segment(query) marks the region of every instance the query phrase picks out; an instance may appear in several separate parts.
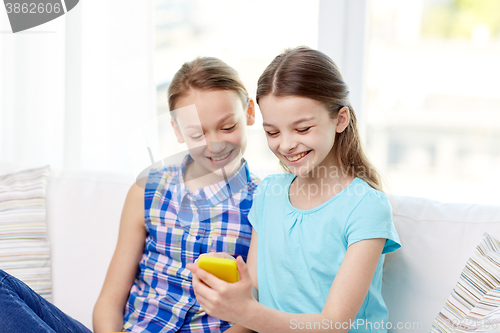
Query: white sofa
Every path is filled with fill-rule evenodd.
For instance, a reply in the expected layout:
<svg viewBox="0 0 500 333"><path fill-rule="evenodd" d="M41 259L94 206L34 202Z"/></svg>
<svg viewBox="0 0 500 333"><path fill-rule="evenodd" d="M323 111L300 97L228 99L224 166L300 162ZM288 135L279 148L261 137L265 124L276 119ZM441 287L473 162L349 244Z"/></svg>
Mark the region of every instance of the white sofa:
<svg viewBox="0 0 500 333"><path fill-rule="evenodd" d="M394 328L390 332L429 332L433 320L442 308L455 285L466 262L479 242L483 233L487 232L500 240L500 206L491 206L456 204L445 204L422 198L393 196L394 221L402 243L402 248L395 253L387 256L384 271L383 292L390 314L390 321ZM126 194L134 179L129 176L105 173L81 172L66 172L52 169L47 188L47 211L48 233L51 245L53 293L53 302L64 311L91 328L91 317L93 306L99 294L117 240L119 221ZM0 174L19 170L19 165L0 161Z"/></svg>

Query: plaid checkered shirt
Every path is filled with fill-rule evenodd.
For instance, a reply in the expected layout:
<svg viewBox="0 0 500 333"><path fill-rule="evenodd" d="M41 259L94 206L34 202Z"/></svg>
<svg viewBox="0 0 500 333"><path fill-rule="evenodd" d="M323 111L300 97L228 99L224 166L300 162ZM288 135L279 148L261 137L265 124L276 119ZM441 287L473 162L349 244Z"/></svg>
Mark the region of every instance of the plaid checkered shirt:
<svg viewBox="0 0 500 333"><path fill-rule="evenodd" d="M240 169L224 181L198 189L194 193L186 189L183 179L185 168L193 160L188 154L180 165L164 167L150 172L145 189L145 224L147 235L143 256L124 311L124 330L134 332L222 332L231 327L229 323L207 315L196 300L192 284L192 274L186 267L186 263L193 263L202 253L213 252L226 252L236 256L240 255L246 260L251 238L252 229L247 218L259 180L249 172L247 162L243 160Z"/></svg>

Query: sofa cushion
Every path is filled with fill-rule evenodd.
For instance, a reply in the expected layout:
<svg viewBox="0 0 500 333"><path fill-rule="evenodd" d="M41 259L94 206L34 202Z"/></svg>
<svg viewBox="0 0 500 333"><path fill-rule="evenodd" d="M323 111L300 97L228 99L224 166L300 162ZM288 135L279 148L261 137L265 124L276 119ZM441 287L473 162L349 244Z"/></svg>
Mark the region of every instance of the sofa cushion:
<svg viewBox="0 0 500 333"><path fill-rule="evenodd" d="M500 283L500 243L486 232L466 264L456 285L443 308L435 319L432 326L431 333L455 333L475 331L486 332L498 332L500 328L499 322L491 319L493 313L500 314L499 304L500 305L499 293Z"/></svg>
<svg viewBox="0 0 500 333"><path fill-rule="evenodd" d="M47 231L50 245L52 270L52 303L65 312L91 329L93 308L103 284L104 278L116 244L121 213L127 192L135 179L134 175L127 175L103 172L81 171L65 171L55 168L51 168L47 186L46 202L47 210ZM0 175L26 169L33 166L29 164L5 161L0 161Z"/></svg>
<svg viewBox="0 0 500 333"><path fill-rule="evenodd" d="M127 193L134 180L133 175L123 175L103 172L67 171L53 169L50 176L47 191L47 210L48 232L51 245L53 293L53 303L66 313L92 329L92 311L102 287L108 266L116 246L121 214Z"/></svg>
<svg viewBox="0 0 500 333"><path fill-rule="evenodd" d="M0 176L0 268L23 281L38 293L47 299L51 301L52 293L50 251L47 235L46 220L46 190L49 167L45 166L40 168L25 170Z"/></svg>
<svg viewBox="0 0 500 333"><path fill-rule="evenodd" d="M384 271L382 292L389 311L389 320L393 328L389 332L408 332L417 333L430 331L433 320L442 308L460 276L465 264L485 232L500 240L500 206L445 203L423 198L396 196L391 198L393 209L394 222L401 241L401 249L386 256Z"/></svg>

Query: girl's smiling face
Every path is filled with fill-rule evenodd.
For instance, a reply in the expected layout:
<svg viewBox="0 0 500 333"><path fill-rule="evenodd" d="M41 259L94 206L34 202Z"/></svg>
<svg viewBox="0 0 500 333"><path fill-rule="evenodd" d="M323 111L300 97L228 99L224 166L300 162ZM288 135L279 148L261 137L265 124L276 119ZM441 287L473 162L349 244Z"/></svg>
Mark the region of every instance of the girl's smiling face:
<svg viewBox="0 0 500 333"><path fill-rule="evenodd" d="M231 90L203 90L191 89L187 94L179 98L176 104L175 120L171 120L179 142L186 142L191 156L195 162L194 171L197 176L213 172L222 174L222 167L227 176L236 171L247 144L246 126L254 124L254 103L250 100L248 108L244 109L242 102L237 93Z"/></svg>
<svg viewBox="0 0 500 333"><path fill-rule="evenodd" d="M269 147L272 151L288 168L294 174L301 177L305 177L317 166L338 167L338 161L332 150L337 132L342 132L348 125L349 117L347 108L342 108L335 119L331 118L329 112L323 103L309 98L293 96L278 97L270 93L260 99L259 104L263 119L263 125L267 138Z"/></svg>

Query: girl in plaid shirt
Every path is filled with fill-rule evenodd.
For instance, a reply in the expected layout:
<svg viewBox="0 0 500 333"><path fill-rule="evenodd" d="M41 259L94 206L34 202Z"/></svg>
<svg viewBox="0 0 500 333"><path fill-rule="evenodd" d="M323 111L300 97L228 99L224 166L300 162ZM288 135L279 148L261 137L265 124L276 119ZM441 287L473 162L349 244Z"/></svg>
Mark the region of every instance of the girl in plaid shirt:
<svg viewBox="0 0 500 333"><path fill-rule="evenodd" d="M249 171L246 161L241 157L246 147L246 126L254 123L255 108L235 70L217 58L199 58L183 65L174 77L169 89L169 106L172 111L172 123L179 142L186 142L189 152L180 163L152 169L145 179L141 179L130 188L123 208L117 245L100 295L94 308L93 321L95 333L123 331L138 332L239 332L245 329L208 315L196 300L192 285L192 274L186 267L201 255L219 255L223 253L246 258L249 248L252 229L247 217L252 204L258 181ZM84 325L64 313L16 278L0 270L1 330L12 333L41 332L91 332Z"/></svg>
<svg viewBox="0 0 500 333"><path fill-rule="evenodd" d="M172 115L172 124L179 142L188 144L189 153L180 164L150 170L144 188L135 183L130 189L123 209L117 246L100 295L94 309L93 320L95 333L116 331L147 332L238 332L243 328L208 315L196 300L192 285L192 276L186 265L193 262L202 254L213 252L223 252L246 258L248 252L252 230L247 218L258 182L248 169L247 162L241 157L246 147L246 126L254 123L255 108L236 72L218 58L199 58L184 64L174 77L168 91L169 105Z"/></svg>

